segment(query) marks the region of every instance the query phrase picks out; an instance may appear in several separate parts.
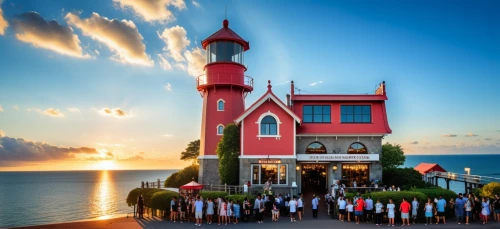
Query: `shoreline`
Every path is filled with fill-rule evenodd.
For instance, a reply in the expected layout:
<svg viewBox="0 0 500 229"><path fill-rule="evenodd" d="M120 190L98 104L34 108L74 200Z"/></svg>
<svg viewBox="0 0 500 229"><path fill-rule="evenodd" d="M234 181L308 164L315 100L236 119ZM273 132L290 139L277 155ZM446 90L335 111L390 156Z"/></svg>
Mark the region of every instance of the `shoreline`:
<svg viewBox="0 0 500 229"><path fill-rule="evenodd" d="M7 227L5 228L20 229L50 229L55 228L53 229L74 228L103 228L103 227L108 228L121 228L119 227L113 227L112 224L124 223L135 223L136 219L132 217L126 217L126 214L120 214L118 215L110 216L110 218L101 219L95 218L81 220L65 222L60 222L48 224L38 225L29 225L17 227Z"/></svg>

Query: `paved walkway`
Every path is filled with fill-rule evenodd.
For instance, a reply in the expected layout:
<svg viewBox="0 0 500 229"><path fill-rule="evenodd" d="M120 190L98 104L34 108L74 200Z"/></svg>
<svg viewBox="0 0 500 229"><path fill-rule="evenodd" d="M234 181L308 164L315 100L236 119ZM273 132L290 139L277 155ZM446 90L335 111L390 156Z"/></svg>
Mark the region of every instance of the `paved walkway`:
<svg viewBox="0 0 500 229"><path fill-rule="evenodd" d="M242 229L291 228L316 228L321 229L326 228L330 229L335 228L390 228L385 225L381 227L378 227L373 224L367 223L361 223L359 226L354 223L341 222L320 216L318 219L306 219L293 223L287 218L282 218L277 222L273 222L268 218L265 219L263 224L258 224L254 222L244 223L240 223L236 225L220 225L214 224L210 225L204 224L200 227L195 226L194 223L182 223L177 222L175 223L163 220L155 217L138 220L133 218L119 218L106 220L66 223L51 225L27 227L25 228L34 229L66 229L68 228L77 229L161 229L170 228L175 229L198 228L224 228ZM432 225L426 226L422 224L418 224L404 227L405 228L476 228L500 228L500 223L492 222L486 225L482 225L479 223L475 223L470 226L463 225L458 225L451 220L447 225ZM401 224L399 222L395 227L401 228Z"/></svg>

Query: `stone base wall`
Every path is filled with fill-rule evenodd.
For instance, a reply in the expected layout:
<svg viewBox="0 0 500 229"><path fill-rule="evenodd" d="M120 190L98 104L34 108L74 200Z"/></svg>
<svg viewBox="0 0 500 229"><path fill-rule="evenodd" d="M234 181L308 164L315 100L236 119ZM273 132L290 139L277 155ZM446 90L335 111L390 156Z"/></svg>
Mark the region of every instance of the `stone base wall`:
<svg viewBox="0 0 500 229"><path fill-rule="evenodd" d="M200 159L199 162L199 173L198 182L202 184L208 185L212 184L213 185L219 185L220 183L220 179L218 170L219 168L219 160L217 159Z"/></svg>

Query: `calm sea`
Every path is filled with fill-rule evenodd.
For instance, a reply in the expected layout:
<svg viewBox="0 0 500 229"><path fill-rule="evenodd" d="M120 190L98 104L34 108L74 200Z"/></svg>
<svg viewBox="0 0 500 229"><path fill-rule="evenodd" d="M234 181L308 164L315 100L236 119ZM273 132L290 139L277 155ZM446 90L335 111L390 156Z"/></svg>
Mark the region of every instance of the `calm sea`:
<svg viewBox="0 0 500 229"><path fill-rule="evenodd" d="M437 163L447 171L462 174L467 174L464 170L466 167L470 168L470 175L476 175L500 178L500 154L496 155L406 155L406 160L403 167L414 167L422 162L429 163ZM458 193L465 191L464 183L450 181L450 189ZM443 179L439 179L439 186L446 188L446 184Z"/></svg>
<svg viewBox="0 0 500 229"><path fill-rule="evenodd" d="M133 208L128 207L125 201L129 191L134 188L139 187L141 181L154 181L159 178L163 181L176 170L144 170L142 171L75 171L53 172L0 172L0 228L33 225L37 225L91 219L102 219L133 212Z"/></svg>

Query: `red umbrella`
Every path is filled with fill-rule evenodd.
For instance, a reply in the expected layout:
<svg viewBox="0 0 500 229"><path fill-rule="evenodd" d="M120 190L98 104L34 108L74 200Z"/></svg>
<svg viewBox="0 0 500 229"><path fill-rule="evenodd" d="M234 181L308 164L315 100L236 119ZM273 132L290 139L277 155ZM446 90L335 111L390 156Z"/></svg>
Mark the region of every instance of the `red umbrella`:
<svg viewBox="0 0 500 229"><path fill-rule="evenodd" d="M180 187L180 189L189 190L196 190L203 189L204 185L198 183L194 181L191 181L191 182Z"/></svg>

